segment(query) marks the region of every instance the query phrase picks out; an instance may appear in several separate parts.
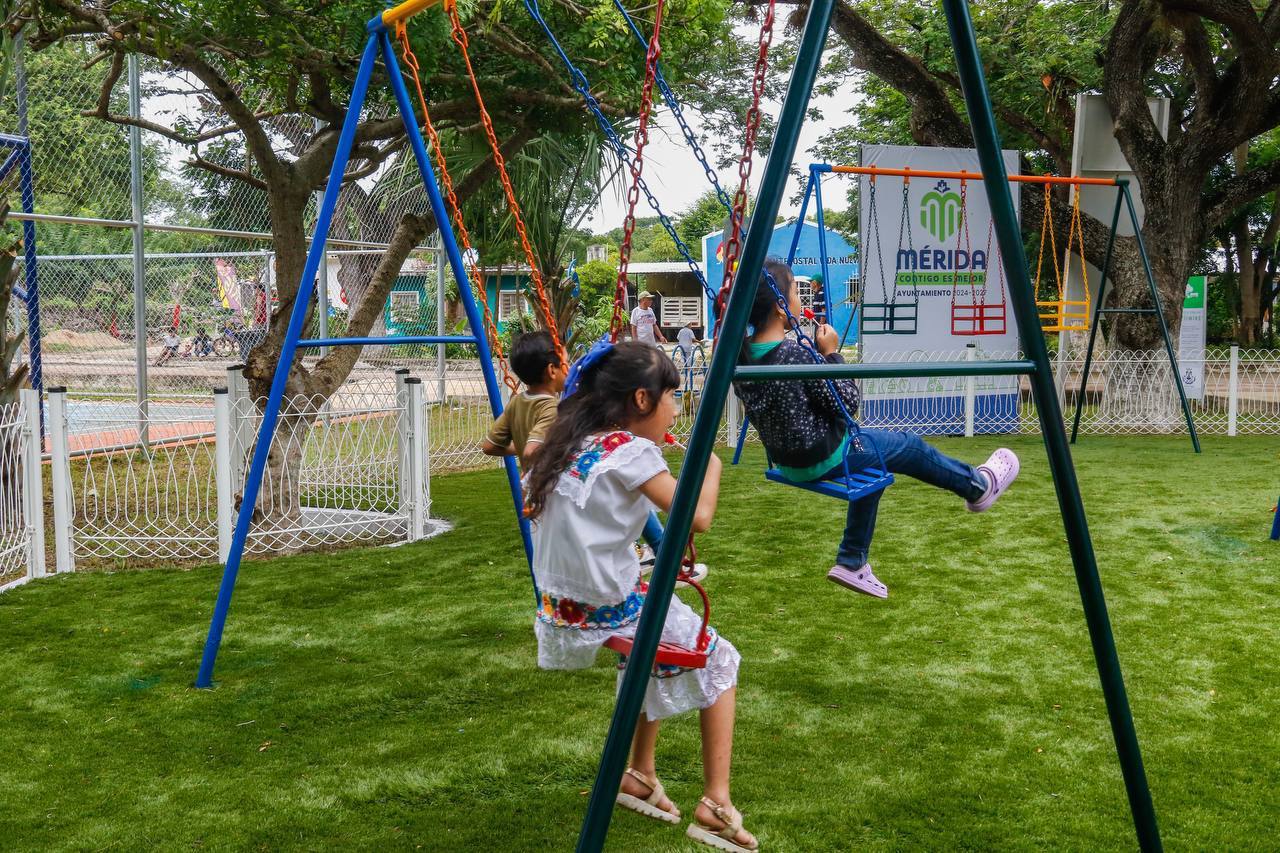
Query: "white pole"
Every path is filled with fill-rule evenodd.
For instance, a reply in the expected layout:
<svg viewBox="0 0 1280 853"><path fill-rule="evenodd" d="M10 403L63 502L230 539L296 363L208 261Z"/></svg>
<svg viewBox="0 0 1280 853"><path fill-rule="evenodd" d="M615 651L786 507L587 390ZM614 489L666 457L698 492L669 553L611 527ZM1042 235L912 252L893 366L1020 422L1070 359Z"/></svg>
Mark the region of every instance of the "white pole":
<svg viewBox="0 0 1280 853"><path fill-rule="evenodd" d="M410 458L409 473L410 499L408 505L407 541L417 541L425 536L426 508L426 431L421 380L417 378L407 378L406 382L409 431L408 449Z"/></svg>
<svg viewBox="0 0 1280 853"><path fill-rule="evenodd" d="M230 552L235 521L232 466L234 440L231 396L227 388L214 389L214 421L215 443L216 518L219 562L225 564Z"/></svg>
<svg viewBox="0 0 1280 853"><path fill-rule="evenodd" d="M437 291L436 296L436 334L443 336L446 332L446 325L445 318L446 308L445 289L446 285L445 270L445 259L443 249L437 248L435 254ZM436 348L437 404L444 405L446 393L446 344L439 344ZM478 336L484 334L484 329L471 331Z"/></svg>
<svg viewBox="0 0 1280 853"><path fill-rule="evenodd" d="M25 456L23 468L24 498L24 511L29 545L28 560L28 576L32 578L46 577L45 558L43 505L41 412L42 402L40 394L31 388L20 391L25 420Z"/></svg>
<svg viewBox="0 0 1280 853"><path fill-rule="evenodd" d="M409 368L400 368L394 371L395 399L397 414L398 495L399 505L402 511L409 507L412 501L411 450L411 412L408 387L411 378Z"/></svg>
<svg viewBox="0 0 1280 853"><path fill-rule="evenodd" d="M55 549L55 569L57 573L74 572L74 563L72 530L73 518L66 413L66 387L54 387L47 390L49 405L48 425L51 461L52 497Z"/></svg>
<svg viewBox="0 0 1280 853"><path fill-rule="evenodd" d="M1065 400L1067 365L1070 346L1070 332L1063 331L1058 334L1058 348L1055 380L1060 408L1065 408Z"/></svg>
<svg viewBox="0 0 1280 853"><path fill-rule="evenodd" d="M736 446L740 427L739 403L734 392L730 388L727 398L726 418L727 436L727 443L731 446Z"/></svg>
<svg viewBox="0 0 1280 853"><path fill-rule="evenodd" d="M230 450L230 467L232 487L235 491L242 488L245 480L248 448L253 440L255 431L248 413L248 394L247 383L243 374L244 364L236 364L227 368L228 403L231 429Z"/></svg>
<svg viewBox="0 0 1280 853"><path fill-rule="evenodd" d="M1239 392L1239 347L1236 343L1231 345L1230 352L1229 382L1228 391L1228 420L1227 435L1233 437L1237 435Z"/></svg>
<svg viewBox="0 0 1280 853"><path fill-rule="evenodd" d="M131 191L132 242L135 349L138 415L138 441L145 447L149 447L149 435L148 356L147 352L144 229L144 205L142 179L142 151L140 126L134 125L129 128ZM129 83L128 106L130 116L135 119L141 119L140 75L137 54L129 53L127 61L127 70Z"/></svg>
<svg viewBox="0 0 1280 853"><path fill-rule="evenodd" d="M965 378L964 391L964 435L968 438L974 437L975 431L976 383L976 377L970 375ZM972 362L976 360L976 343L967 343L965 357L966 362Z"/></svg>

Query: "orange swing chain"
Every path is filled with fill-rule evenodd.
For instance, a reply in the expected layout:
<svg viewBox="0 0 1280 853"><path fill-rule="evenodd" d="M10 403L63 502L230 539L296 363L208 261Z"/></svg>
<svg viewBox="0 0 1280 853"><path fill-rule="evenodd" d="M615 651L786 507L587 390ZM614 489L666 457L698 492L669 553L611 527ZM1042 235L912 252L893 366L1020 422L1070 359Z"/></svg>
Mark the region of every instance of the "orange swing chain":
<svg viewBox="0 0 1280 853"><path fill-rule="evenodd" d="M635 210L639 197L639 185L643 168L643 153L648 140L648 123L652 108L652 92L655 80L657 63L661 54L660 33L665 4L665 0L657 0L653 33L648 45L638 124L634 142L635 154L630 165L631 183L628 190L627 207L624 224L609 333L611 342L617 342L625 325L624 307L626 296L627 274L635 225Z"/></svg>
<svg viewBox="0 0 1280 853"><path fill-rule="evenodd" d="M500 366L503 382L514 395L518 389L518 382L510 372L479 272L472 260L475 256L444 155L439 135L430 117L420 77L419 62L411 48L405 25L402 21L396 24L395 33L404 65L410 69L423 117L423 125L430 139L432 152L449 207L455 230L461 242L466 270L473 294L477 294L482 309L486 335L492 354Z"/></svg>
<svg viewBox="0 0 1280 853"><path fill-rule="evenodd" d="M538 306L541 311L547 330L552 337L554 349L564 366L567 362L556 319L545 290L542 274L537 264L523 219L490 116L484 102L469 54L469 40L460 20L455 0L445 0L444 6L450 20L452 38L460 50L477 104L481 120L511 213L525 259L529 266Z"/></svg>
<svg viewBox="0 0 1280 853"><path fill-rule="evenodd" d="M724 246L724 274L721 288L716 300L717 315L723 315L741 247L740 242L750 176L752 169L752 155L761 119L760 102L763 96L768 66L768 53L772 37L775 12L775 0L769 0L759 36L757 55L752 84L752 103L746 114L746 127L742 157L739 163L739 185L734 195L730 234ZM718 336L721 323L717 323L715 332Z"/></svg>

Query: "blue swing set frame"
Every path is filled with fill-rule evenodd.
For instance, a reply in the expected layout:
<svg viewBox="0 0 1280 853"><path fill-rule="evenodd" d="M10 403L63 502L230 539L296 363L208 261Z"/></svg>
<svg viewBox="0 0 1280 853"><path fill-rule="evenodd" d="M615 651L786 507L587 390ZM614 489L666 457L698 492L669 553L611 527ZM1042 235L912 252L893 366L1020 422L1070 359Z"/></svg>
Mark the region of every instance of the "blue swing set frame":
<svg viewBox="0 0 1280 853"><path fill-rule="evenodd" d="M215 662L260 490L272 439L279 419L287 379L298 349L354 345L441 344L466 344L476 346L491 411L496 418L504 407L488 344L483 332L483 321L446 208L387 29L439 0L415 0L377 15L367 23L368 35L319 211L315 229L262 419L195 686L201 688L212 687ZM378 56L383 61L404 127L439 230L442 246L459 288L459 292L472 334L447 336L435 335L310 339L301 339L347 163L350 156L361 110ZM516 461L505 456L504 465L532 578L532 545L530 523L523 513L523 499Z"/></svg>

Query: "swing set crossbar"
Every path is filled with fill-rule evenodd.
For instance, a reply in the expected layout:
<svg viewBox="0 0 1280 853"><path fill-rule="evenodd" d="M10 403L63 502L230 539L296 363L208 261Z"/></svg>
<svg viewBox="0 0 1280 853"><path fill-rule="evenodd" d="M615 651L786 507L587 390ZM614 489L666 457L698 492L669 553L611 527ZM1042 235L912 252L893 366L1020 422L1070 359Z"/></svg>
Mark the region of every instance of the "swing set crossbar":
<svg viewBox="0 0 1280 853"><path fill-rule="evenodd" d="M817 172L912 178L930 178L951 179L965 181L981 181L985 177L981 172L928 170L905 168L899 169L845 165L815 164L811 167ZM1080 186L1115 186L1124 183L1124 179L1097 178L1045 175L1005 175L1008 181L1016 183L1045 184L1060 184Z"/></svg>
<svg viewBox="0 0 1280 853"><path fill-rule="evenodd" d="M1034 373L1037 369L1034 360L991 360L986 361L932 362L840 363L789 365L743 365L736 368L733 375L734 381L768 381L791 380L948 377L1025 375Z"/></svg>
<svg viewBox="0 0 1280 853"><path fill-rule="evenodd" d="M297 341L296 346L300 348L315 348L359 345L360 346L382 346L415 344L424 345L456 344L477 345L477 338L473 336L427 335L406 335L408 336L305 339Z"/></svg>

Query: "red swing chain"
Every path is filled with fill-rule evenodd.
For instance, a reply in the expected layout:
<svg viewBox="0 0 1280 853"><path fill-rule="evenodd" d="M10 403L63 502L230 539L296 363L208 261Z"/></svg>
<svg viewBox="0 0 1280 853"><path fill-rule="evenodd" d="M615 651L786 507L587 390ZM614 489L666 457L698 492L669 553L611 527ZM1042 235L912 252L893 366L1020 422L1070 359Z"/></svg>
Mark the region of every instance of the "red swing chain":
<svg viewBox="0 0 1280 853"><path fill-rule="evenodd" d="M632 247L632 241L635 224L635 211L640 195L639 184L643 168L643 153L648 140L648 123L652 108L652 92L655 80L657 63L661 54L660 33L665 4L665 0L657 0L654 27L647 51L638 125L635 137L635 154L630 167L631 181L628 191L626 215L624 221L623 232L609 333L611 342L616 343L626 325L624 310L626 295L627 273Z"/></svg>
<svg viewBox="0 0 1280 853"><path fill-rule="evenodd" d="M447 165L438 132L430 118L420 77L419 62L411 48L405 25L402 21L396 24L395 35L404 65L410 69L423 117L423 125L429 137L433 156L457 235L460 239L469 283L482 308L486 336L493 356L498 362L504 383L513 394L518 390L518 382L510 372L479 272L472 259L476 257Z"/></svg>
<svg viewBox="0 0 1280 853"><path fill-rule="evenodd" d="M458 14L456 0L445 0L444 7L450 19L452 39L459 47L476 101L483 127L513 220L524 256L529 267L537 303L547 330L552 337L554 349L562 364L567 364L564 348L561 341L555 316L546 293L542 275L537 263L518 202L513 188L493 125L483 99L469 53L469 41Z"/></svg>
<svg viewBox="0 0 1280 853"><path fill-rule="evenodd" d="M758 49L752 84L752 103L746 114L746 129L742 156L739 163L739 185L734 195L730 234L724 246L724 271L722 285L716 300L716 316L723 316L741 248L741 234L753 161L752 157L761 119L760 103L763 95L768 67L768 53L771 43L775 13L775 0L769 0L759 36ZM722 324L718 322L715 327L717 337Z"/></svg>

